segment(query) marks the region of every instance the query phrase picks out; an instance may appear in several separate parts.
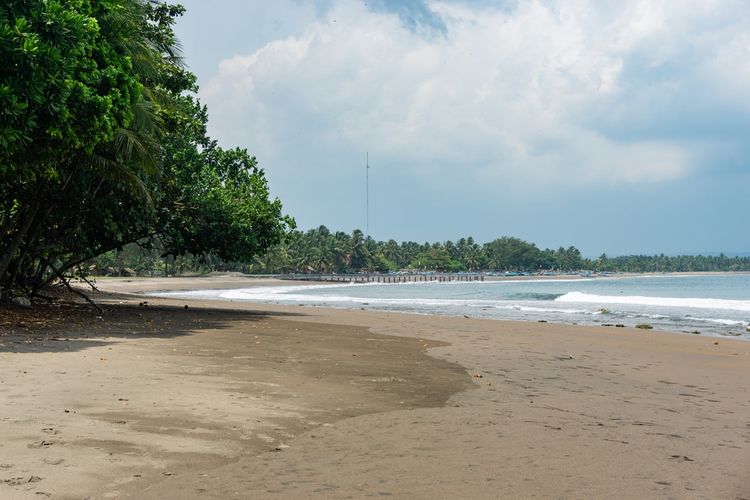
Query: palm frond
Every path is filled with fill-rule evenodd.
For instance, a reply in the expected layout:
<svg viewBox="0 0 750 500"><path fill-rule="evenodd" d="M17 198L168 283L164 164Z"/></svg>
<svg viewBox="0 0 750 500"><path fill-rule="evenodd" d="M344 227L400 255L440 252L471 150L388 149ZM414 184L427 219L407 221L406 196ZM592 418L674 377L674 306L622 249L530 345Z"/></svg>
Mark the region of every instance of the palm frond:
<svg viewBox="0 0 750 500"><path fill-rule="evenodd" d="M157 175L159 169L158 144L152 136L141 134L133 130L121 128L114 142L115 149L117 156L132 164L144 173L148 175Z"/></svg>
<svg viewBox="0 0 750 500"><path fill-rule="evenodd" d="M131 170L122 162L106 155L96 152L83 158L81 161L94 170L104 179L114 184L119 184L125 186L132 192L151 206L153 201L148 188L143 180Z"/></svg>

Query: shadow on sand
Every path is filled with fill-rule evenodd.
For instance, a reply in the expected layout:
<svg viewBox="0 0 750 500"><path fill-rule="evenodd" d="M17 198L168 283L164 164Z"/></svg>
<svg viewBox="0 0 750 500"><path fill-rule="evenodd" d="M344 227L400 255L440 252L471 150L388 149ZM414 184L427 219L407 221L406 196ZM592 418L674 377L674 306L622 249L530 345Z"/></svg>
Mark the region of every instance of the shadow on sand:
<svg viewBox="0 0 750 500"><path fill-rule="evenodd" d="M0 352L13 353L32 353L76 351L118 342L122 339L147 338L173 338L189 335L198 330L221 329L239 321L252 322L274 317L304 317L304 313L291 313L226 309L199 307L180 307L160 305L100 304L103 314L88 305L75 304L43 303L34 305L33 309L20 309L10 306L0 306Z"/></svg>

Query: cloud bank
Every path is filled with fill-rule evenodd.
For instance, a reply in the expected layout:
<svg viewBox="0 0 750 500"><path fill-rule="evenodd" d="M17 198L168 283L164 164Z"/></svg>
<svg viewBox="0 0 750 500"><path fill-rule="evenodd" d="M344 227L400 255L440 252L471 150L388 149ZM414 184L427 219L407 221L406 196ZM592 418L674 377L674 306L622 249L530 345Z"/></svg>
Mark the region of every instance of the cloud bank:
<svg viewBox="0 0 750 500"><path fill-rule="evenodd" d="M404 166L402 174L412 180L461 179L492 185L502 182L533 182L539 185L625 185L668 182L715 167L709 160L718 156L742 158L750 111L750 27L746 9L739 1L520 1L499 6L453 2L418 2L418 7L391 9L388 2L380 2L373 8L352 0L335 1L300 35L270 42L255 52L223 60L201 95L212 110L213 130L222 139L247 146L288 173L302 174L313 163L328 162L327 176L351 167L341 162L351 152L375 151L380 158Z"/></svg>
<svg viewBox="0 0 750 500"><path fill-rule="evenodd" d="M201 97L210 109L209 133L224 145L247 147L266 169L271 188L303 230L323 224L335 229L365 228L365 151L369 151L369 219L373 237L435 241L470 234L482 242L507 233L536 242L541 246L577 245L586 255L657 252L749 251L750 237L745 229L750 200L745 192L750 180L750 5L745 0L376 0L283 0L268 8L262 3L225 0L210 9L200 0L189 0L185 37L189 60L200 65ZM225 32L206 31L200 27L229 20Z"/></svg>

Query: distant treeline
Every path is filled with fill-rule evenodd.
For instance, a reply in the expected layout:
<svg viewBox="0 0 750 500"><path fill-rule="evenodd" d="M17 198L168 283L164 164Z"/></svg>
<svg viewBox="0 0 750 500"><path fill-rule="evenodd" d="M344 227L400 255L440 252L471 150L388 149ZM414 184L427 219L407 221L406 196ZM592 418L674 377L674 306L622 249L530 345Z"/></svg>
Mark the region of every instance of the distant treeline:
<svg viewBox="0 0 750 500"><path fill-rule="evenodd" d="M602 272L693 272L716 271L750 271L750 257L705 256L699 255L670 256L660 255L635 255L610 258L603 254L595 259L584 258L575 246L541 249L534 244L514 237L502 237L483 244L477 244L471 236L454 241L430 243L379 241L367 237L358 229L350 233L332 232L323 225L314 230L291 232L285 240L249 262L224 262L211 255L160 258L160 250L157 245L147 249L132 244L119 251L108 252L90 262L89 271L98 274L110 274L173 275L191 272L228 271L263 274L298 273L331 273L388 272L401 270L454 272L503 271L536 273L546 271L571 272L586 270Z"/></svg>

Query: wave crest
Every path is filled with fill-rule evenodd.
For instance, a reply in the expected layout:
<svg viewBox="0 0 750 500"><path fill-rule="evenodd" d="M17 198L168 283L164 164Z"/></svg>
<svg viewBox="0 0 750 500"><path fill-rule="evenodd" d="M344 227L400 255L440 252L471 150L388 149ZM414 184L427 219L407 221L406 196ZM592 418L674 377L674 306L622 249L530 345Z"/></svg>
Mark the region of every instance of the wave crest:
<svg viewBox="0 0 750 500"><path fill-rule="evenodd" d="M580 292L570 292L555 299L556 302L571 303L604 304L622 304L665 307L674 307L708 309L728 310L750 312L750 301L746 300L699 298L661 297L637 296L615 296L588 294Z"/></svg>

